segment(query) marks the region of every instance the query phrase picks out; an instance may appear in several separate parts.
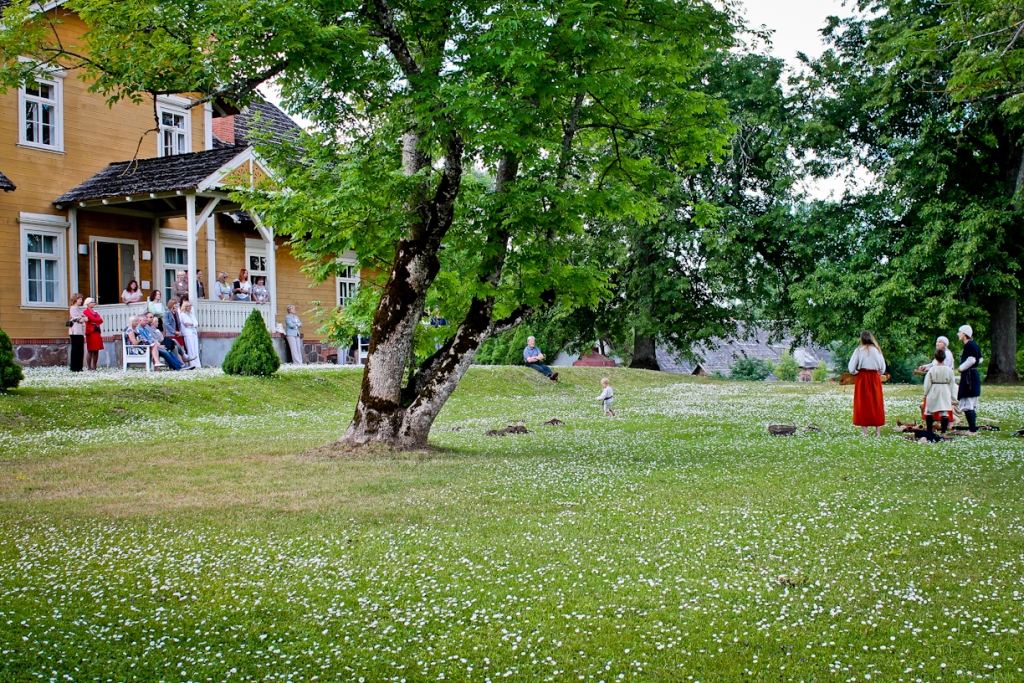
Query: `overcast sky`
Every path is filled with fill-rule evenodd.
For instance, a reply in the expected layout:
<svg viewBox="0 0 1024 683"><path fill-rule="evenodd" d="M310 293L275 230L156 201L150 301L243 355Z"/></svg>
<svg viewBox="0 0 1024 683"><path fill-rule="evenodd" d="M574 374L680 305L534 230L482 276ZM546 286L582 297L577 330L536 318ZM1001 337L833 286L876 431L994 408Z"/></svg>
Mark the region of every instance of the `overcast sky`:
<svg viewBox="0 0 1024 683"><path fill-rule="evenodd" d="M777 56L787 60L791 65L796 63L795 55L801 51L813 57L820 55L823 50L819 32L829 15L847 16L853 13L851 8L843 6L842 0L744 0L747 18L751 27L759 27L763 25L774 31L772 51Z"/></svg>

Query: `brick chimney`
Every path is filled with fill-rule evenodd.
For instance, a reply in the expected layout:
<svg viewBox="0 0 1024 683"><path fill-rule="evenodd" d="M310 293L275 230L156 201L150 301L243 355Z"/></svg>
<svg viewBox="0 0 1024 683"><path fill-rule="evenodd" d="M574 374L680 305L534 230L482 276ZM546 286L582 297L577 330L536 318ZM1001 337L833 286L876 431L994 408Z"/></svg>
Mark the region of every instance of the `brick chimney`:
<svg viewBox="0 0 1024 683"><path fill-rule="evenodd" d="M233 145L235 144L234 121L236 116L230 115L212 119L212 129L215 136L223 142Z"/></svg>

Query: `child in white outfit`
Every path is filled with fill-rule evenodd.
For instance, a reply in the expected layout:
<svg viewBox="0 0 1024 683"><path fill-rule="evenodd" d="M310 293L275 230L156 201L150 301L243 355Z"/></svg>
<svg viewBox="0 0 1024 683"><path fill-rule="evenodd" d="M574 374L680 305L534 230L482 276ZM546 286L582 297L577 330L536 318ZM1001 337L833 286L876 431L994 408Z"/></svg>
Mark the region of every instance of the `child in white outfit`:
<svg viewBox="0 0 1024 683"><path fill-rule="evenodd" d="M612 409L612 405L614 401L614 395L608 378L602 378L601 383L603 389L600 395L595 400L602 401L605 412L605 416L615 416L615 412Z"/></svg>

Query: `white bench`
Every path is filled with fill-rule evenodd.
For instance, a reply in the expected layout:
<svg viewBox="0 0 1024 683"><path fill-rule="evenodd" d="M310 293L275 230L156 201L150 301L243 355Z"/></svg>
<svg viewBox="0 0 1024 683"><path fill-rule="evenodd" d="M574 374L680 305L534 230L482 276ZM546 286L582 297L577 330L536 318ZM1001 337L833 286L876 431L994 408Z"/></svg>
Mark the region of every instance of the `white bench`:
<svg viewBox="0 0 1024 683"><path fill-rule="evenodd" d="M123 370L126 371L130 365L145 365L147 373L154 370L152 355L149 345L130 345L126 329L122 336L123 346ZM161 361L156 367L162 368L166 365Z"/></svg>

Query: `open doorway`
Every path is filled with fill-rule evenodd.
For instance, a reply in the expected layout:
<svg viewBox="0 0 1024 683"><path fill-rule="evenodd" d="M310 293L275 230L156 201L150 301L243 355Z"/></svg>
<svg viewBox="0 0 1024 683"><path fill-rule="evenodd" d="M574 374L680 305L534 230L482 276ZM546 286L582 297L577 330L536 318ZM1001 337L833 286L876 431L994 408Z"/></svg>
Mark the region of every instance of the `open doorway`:
<svg viewBox="0 0 1024 683"><path fill-rule="evenodd" d="M120 296L130 280L138 279L137 264L137 241L93 238L93 291L98 304L103 305L120 303Z"/></svg>

